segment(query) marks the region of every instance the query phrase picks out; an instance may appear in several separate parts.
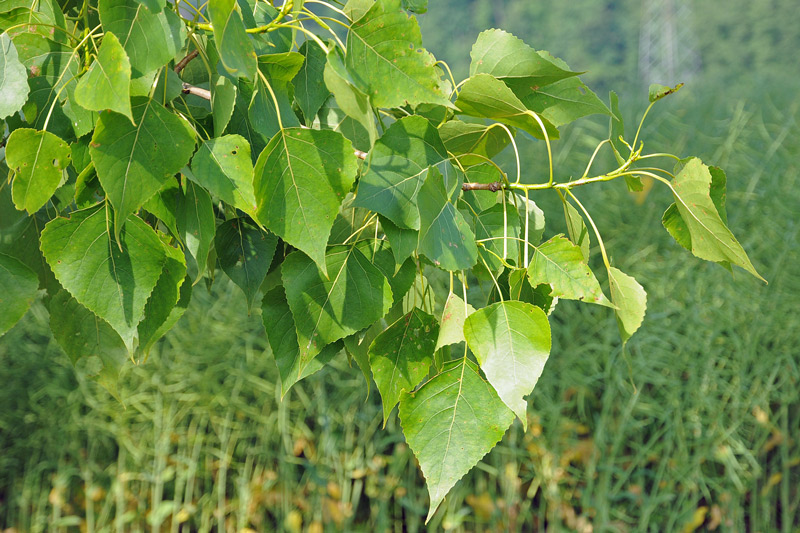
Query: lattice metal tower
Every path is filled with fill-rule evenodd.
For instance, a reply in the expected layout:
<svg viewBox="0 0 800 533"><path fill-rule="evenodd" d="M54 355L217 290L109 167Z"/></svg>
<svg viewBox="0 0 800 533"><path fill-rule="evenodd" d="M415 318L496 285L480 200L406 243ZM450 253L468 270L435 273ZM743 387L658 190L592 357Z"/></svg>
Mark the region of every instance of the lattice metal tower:
<svg viewBox="0 0 800 533"><path fill-rule="evenodd" d="M672 85L690 80L700 70L700 60L692 27L692 0L644 0L639 47L639 68L640 76L646 84L657 83Z"/></svg>

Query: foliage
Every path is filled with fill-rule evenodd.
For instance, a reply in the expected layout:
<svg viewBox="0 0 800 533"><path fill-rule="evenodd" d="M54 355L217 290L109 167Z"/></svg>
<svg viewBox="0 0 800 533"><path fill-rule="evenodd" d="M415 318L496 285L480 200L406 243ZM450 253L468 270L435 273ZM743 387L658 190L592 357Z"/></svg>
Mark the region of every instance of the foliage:
<svg viewBox="0 0 800 533"><path fill-rule="evenodd" d="M32 7L5 3L2 60L12 88L26 68L30 91L26 100L0 100L7 129L3 210L27 210L4 221L0 243L2 285L20 288L5 293L0 323L6 332L32 301L31 279L38 278L55 337L76 365L116 393L120 346L138 361L185 311L192 289L201 278L212 284L218 268L243 290L249 309L260 308L281 375L283 392L344 348L368 376L374 374L387 416L397 402L403 429L425 475L431 499L428 521L452 486L495 446L517 416L527 428L526 402L549 356L551 341L548 314L562 297L611 307L624 342L641 326L647 297L639 282L612 265L597 225L572 189L622 178L635 190L643 176L665 184L675 198L663 221L672 236L698 257L759 275L726 224L724 174L695 159L642 151L641 122L631 142L613 135L599 143L580 178L555 180L551 144L564 124L597 112L609 115L620 133L622 119L591 92L565 63L501 30L485 31L473 47L470 77L458 84L424 47L414 13L426 10L422 2L350 0L343 10L321 1L324 16L295 0L276 8L267 2L212 0L206 10L188 14L163 1L103 0L61 7L51 0ZM547 177L523 182L516 139L527 134L544 142L548 157ZM563 205L570 237L557 236L540 245L543 219L533 199L545 191L553 192ZM589 227L609 280L611 300L606 297L590 264ZM608 144L618 158L618 168L590 176L595 156ZM518 158L514 180L491 159L510 144ZM458 318L433 316L435 298L462 305ZM494 286L487 298L467 298L467 287L474 283ZM430 279L449 275L447 293L436 295ZM680 88L652 87L650 105ZM651 159L677 160L673 171L650 166ZM347 28L344 41L328 22Z"/></svg>

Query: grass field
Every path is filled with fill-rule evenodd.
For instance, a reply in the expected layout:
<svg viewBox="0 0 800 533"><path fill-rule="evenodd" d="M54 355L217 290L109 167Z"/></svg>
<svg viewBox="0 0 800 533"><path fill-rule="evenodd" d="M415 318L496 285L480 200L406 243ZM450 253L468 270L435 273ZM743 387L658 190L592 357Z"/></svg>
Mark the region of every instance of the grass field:
<svg viewBox="0 0 800 533"><path fill-rule="evenodd" d="M120 380L124 407L96 385L77 376L47 331L47 311L39 304L0 343L0 525L15 531L419 531L443 529L457 531L638 531L800 531L800 316L800 242L800 130L797 109L767 99L758 103L694 101L690 95L654 115L645 135L651 151L662 147L680 154L695 154L727 170L729 223L769 285L696 259L674 243L660 225L661 214L671 201L666 190L656 189L637 201L618 183L578 193L593 212L616 265L639 280L648 292L648 316L623 354L614 319L604 310L562 301L553 315L553 352L530 402L528 433L516 422L497 448L457 485L427 528L423 523L428 501L422 477L400 431L395 412L382 430L380 402L374 387L367 398L363 376L340 354L329 367L297 385L281 402L276 372L258 316L248 316L237 288L221 282L209 293L198 286L186 316L141 366L129 368ZM559 144L575 148L562 154L588 154L605 134L605 124L571 130ZM580 172L585 161L560 158L561 173ZM554 219L548 233L562 230Z"/></svg>

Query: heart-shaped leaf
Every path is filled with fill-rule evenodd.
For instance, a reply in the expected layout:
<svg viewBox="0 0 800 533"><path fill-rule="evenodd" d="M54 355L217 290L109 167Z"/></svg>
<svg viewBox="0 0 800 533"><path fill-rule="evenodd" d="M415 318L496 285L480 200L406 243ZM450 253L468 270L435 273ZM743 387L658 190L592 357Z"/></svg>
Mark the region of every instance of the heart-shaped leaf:
<svg viewBox="0 0 800 533"><path fill-rule="evenodd" d="M17 209L35 213L49 200L60 184L63 176L63 170L70 164L71 152L67 143L52 133L25 128L21 128L13 131L9 137L6 149L6 158L8 166L15 174L12 190L12 198Z"/></svg>

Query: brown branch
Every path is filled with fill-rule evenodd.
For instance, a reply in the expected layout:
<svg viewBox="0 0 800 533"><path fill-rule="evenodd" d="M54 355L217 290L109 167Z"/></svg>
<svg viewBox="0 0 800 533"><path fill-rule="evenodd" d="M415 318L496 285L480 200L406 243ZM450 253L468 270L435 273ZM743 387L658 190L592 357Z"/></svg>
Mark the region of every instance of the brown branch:
<svg viewBox="0 0 800 533"><path fill-rule="evenodd" d="M176 73L180 73L186 66L190 61L199 55L199 50L194 50L188 54L175 65L174 70Z"/></svg>
<svg viewBox="0 0 800 533"><path fill-rule="evenodd" d="M487 191L496 192L502 190L503 186L501 182L484 183L466 182L468 183L463 183L462 188L463 191L476 190L483 190Z"/></svg>
<svg viewBox="0 0 800 533"><path fill-rule="evenodd" d="M211 100L211 93L209 90L194 86L184 82L183 85L183 94L192 94L207 100Z"/></svg>

